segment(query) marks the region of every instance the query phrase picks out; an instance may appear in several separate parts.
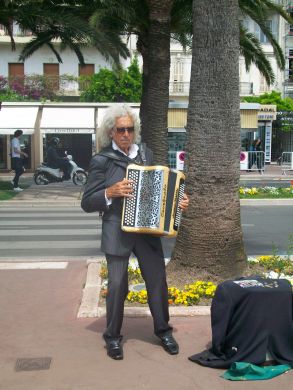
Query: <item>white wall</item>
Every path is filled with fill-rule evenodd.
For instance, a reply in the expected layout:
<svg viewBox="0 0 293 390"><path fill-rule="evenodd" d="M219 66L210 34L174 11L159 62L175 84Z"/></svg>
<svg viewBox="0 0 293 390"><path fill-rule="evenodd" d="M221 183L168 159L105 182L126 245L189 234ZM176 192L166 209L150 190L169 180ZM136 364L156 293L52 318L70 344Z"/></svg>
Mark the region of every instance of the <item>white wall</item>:
<svg viewBox="0 0 293 390"><path fill-rule="evenodd" d="M24 71L26 75L33 74L43 74L43 63L58 63L57 59L52 51L46 47L42 47L24 62ZM8 75L8 63L17 63L19 55L21 51L22 45L18 44L16 50L17 51L12 51L9 43L0 42L0 75L7 77ZM69 49L60 52L60 45L55 45L61 56L63 63L59 64L60 75L67 74L78 76L78 59L74 52ZM83 52L85 63L95 64L95 71L98 71L100 67L104 67L111 68L111 64L105 61L104 57L94 48L84 48Z"/></svg>

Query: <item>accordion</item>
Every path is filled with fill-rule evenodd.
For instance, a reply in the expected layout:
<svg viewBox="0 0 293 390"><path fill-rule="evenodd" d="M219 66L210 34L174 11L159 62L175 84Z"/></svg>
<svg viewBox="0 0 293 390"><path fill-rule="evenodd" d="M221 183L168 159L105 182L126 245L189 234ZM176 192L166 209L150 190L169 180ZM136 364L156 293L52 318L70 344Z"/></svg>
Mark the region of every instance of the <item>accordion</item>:
<svg viewBox="0 0 293 390"><path fill-rule="evenodd" d="M133 198L124 198L121 227L123 231L139 233L147 233L155 235L163 235L172 237L177 235L182 212L178 205L184 194L185 180L185 176L182 172L170 169L164 166L143 166L131 164L127 167L126 178L133 181Z"/></svg>

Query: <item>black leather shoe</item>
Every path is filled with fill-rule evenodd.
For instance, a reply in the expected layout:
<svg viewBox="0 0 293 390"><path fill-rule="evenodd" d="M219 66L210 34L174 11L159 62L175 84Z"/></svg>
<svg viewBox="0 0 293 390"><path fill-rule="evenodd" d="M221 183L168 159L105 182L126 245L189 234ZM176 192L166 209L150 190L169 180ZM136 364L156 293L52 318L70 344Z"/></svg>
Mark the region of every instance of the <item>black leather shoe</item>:
<svg viewBox="0 0 293 390"><path fill-rule="evenodd" d="M164 335L160 337L161 341L163 347L169 354L174 355L179 353L179 347L176 341L172 335L170 334L166 335Z"/></svg>
<svg viewBox="0 0 293 390"><path fill-rule="evenodd" d="M110 358L117 360L122 360L123 358L123 350L121 345L120 340L114 339L112 340L107 340L106 343L107 353Z"/></svg>

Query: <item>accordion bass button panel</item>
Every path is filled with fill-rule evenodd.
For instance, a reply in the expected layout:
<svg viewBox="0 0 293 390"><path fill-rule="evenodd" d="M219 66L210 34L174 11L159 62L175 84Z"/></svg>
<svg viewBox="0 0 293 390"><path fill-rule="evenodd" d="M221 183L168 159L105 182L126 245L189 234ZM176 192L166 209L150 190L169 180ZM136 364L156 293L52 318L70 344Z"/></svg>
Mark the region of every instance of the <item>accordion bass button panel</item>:
<svg viewBox="0 0 293 390"><path fill-rule="evenodd" d="M132 198L126 198L125 201L126 204L124 216L124 224L127 226L134 226L135 224L135 209L137 194L137 184L139 177L139 172L133 170L129 170L128 177L129 180L133 180L134 182L133 189Z"/></svg>

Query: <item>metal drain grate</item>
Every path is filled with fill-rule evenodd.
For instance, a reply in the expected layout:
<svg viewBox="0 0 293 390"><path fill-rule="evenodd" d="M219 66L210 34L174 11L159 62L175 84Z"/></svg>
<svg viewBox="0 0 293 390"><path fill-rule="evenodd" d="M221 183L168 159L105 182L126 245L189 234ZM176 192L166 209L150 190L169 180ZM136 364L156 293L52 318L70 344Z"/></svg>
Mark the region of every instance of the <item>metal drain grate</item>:
<svg viewBox="0 0 293 390"><path fill-rule="evenodd" d="M39 358L21 358L17 359L15 366L15 371L28 371L43 370L50 369L50 366L52 359L51 357L41 357Z"/></svg>

